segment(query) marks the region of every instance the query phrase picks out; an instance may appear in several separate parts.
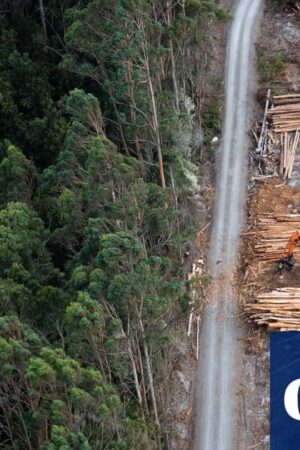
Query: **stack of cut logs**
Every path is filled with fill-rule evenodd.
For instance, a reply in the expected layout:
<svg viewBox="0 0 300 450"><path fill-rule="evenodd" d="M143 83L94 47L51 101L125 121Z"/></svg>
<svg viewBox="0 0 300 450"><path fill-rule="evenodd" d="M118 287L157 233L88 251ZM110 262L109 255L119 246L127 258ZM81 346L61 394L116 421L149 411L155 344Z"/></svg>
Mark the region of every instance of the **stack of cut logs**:
<svg viewBox="0 0 300 450"><path fill-rule="evenodd" d="M273 96L273 107L268 110L268 116L272 118L273 125L276 133L280 133L296 131L300 126L300 94L289 94L287 95Z"/></svg>
<svg viewBox="0 0 300 450"><path fill-rule="evenodd" d="M275 215L267 214L263 214L258 217L256 225L256 230L242 233L242 236L250 239L253 252L252 256L255 261L261 261L265 263L276 261L287 255L287 248L289 239L295 230L300 230L300 214ZM299 252L299 248L297 248L295 253ZM264 267L260 267L260 270L264 270Z"/></svg>
<svg viewBox="0 0 300 450"><path fill-rule="evenodd" d="M280 134L281 151L279 172L285 181L291 178L296 151L298 147L300 132L300 94L288 94L286 95L273 96L273 106L269 109L267 113L273 124L274 132Z"/></svg>
<svg viewBox="0 0 300 450"><path fill-rule="evenodd" d="M296 150L298 146L300 134L298 128L292 137L290 133L286 132L280 135L281 150L280 157L280 163L279 174L283 176L283 180L287 180L291 178L295 156Z"/></svg>
<svg viewBox="0 0 300 450"><path fill-rule="evenodd" d="M270 292L258 294L256 298L256 303L247 304L245 308L251 319L255 321L257 324L262 325L267 324L269 331L296 331L300 330L300 288L291 287L287 287L274 290Z"/></svg>

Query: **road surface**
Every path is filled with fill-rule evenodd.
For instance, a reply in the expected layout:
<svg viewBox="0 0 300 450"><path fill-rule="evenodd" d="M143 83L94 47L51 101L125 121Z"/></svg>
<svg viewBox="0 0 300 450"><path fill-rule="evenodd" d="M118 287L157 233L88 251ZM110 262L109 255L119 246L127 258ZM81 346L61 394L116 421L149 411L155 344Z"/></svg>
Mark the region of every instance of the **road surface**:
<svg viewBox="0 0 300 450"><path fill-rule="evenodd" d="M193 446L194 450L246 450L248 446L240 419L242 410L240 390L241 384L242 344L243 329L236 315L237 307L231 278L236 260L243 215L247 174L247 152L246 125L249 100L248 94L249 86L249 75L252 69L251 54L253 47L252 33L264 0L238 0L229 37L226 60L225 97L225 123L219 159L219 167L212 235L212 247L209 259L210 269L214 280L211 298L203 313L200 347L200 356L196 378L195 405L195 418Z"/></svg>

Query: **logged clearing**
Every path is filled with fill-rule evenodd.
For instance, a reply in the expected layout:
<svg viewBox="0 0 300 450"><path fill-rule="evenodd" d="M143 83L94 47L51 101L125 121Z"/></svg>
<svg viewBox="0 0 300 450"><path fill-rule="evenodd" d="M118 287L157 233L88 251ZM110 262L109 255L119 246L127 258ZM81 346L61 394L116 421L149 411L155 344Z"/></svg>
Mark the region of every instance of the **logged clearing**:
<svg viewBox="0 0 300 450"><path fill-rule="evenodd" d="M284 269L281 275L278 269L278 260L287 256L289 241L293 232L300 230L300 189L283 185L281 178L274 178L270 180L261 182L251 197L250 204L248 227L242 234L243 239L242 250L243 272L243 293L246 299L245 310L248 317L260 325L267 325L269 330L300 330L300 247L296 247L294 254L294 266L291 271Z"/></svg>

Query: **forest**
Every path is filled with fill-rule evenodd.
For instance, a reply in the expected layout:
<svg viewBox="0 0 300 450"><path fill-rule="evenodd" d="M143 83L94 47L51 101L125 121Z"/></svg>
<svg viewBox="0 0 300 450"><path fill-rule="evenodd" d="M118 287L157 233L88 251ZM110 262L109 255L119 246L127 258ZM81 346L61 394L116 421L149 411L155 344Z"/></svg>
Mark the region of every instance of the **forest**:
<svg viewBox="0 0 300 450"><path fill-rule="evenodd" d="M79 450L102 449L115 450L168 448L168 434L171 428L165 405L166 393L171 389L178 318L188 307L190 287L182 273L183 256L192 244L197 228L196 205L192 198L198 187L197 168L204 158L198 148L208 143L218 127L213 108L205 102L205 77L210 46L209 26L214 23L228 19L228 13L211 0L2 0L0 8L0 390L0 445L3 449L26 450Z"/></svg>

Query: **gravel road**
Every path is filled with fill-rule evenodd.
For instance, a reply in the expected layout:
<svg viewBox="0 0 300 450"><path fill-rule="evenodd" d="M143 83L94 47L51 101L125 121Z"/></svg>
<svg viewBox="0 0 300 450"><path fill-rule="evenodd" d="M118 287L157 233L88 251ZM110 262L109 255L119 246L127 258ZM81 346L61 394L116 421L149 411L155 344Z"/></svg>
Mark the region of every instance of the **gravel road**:
<svg viewBox="0 0 300 450"><path fill-rule="evenodd" d="M246 434L241 420L242 414L241 378L243 326L237 317L237 302L233 290L232 276L237 254L245 201L245 192L247 177L247 152L246 125L249 102L249 75L252 69L251 54L253 50L253 31L263 4L263 0L238 0L230 31L226 59L225 122L222 142L219 153L216 197L209 263L211 272L214 280L211 297L203 312L200 347L201 351L196 378L195 403L195 420L193 442L193 450L244 450L248 448Z"/></svg>

